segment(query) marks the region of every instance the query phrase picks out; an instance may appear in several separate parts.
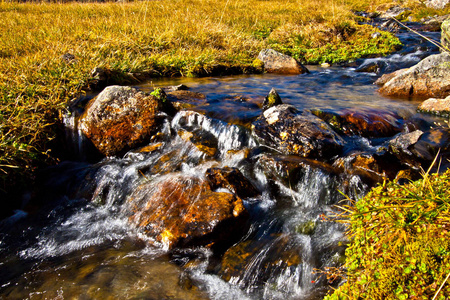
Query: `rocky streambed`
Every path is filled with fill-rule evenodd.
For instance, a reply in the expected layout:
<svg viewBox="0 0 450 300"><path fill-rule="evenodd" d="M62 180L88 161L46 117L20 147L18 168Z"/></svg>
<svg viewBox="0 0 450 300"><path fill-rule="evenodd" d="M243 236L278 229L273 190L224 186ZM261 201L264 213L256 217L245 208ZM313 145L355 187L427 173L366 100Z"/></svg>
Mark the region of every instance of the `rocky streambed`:
<svg viewBox="0 0 450 300"><path fill-rule="evenodd" d="M0 248L2 259L0 266L0 296L12 299L43 298L198 299L319 299L340 281L329 282L315 270L342 265L347 241L343 225L324 220L347 195L356 200L374 185L388 179L402 183L419 178L421 170L449 168L450 131L445 118L416 112L424 96L443 97L447 95L445 65L449 55L438 53L437 49L420 38L404 34L405 51L386 58L361 60L353 66L324 68L309 66L297 75L273 74L217 78L157 80L138 87L109 86L94 98L79 99L71 105L71 113L66 119L68 137L67 150L73 158L43 172L25 210L1 222ZM400 81L404 86L391 93ZM386 71L395 71L394 75L381 75ZM380 94L374 81L382 85ZM432 53L438 55L421 60ZM438 164L431 164L437 156Z"/></svg>

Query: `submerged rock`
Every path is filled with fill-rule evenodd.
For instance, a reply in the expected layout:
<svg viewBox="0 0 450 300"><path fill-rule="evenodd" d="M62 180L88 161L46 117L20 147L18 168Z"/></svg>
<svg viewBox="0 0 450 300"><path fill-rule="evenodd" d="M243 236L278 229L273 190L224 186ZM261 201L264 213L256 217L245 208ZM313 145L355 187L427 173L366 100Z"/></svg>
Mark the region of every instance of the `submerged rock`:
<svg viewBox="0 0 450 300"><path fill-rule="evenodd" d="M236 168L225 167L223 168L211 168L206 171L206 176L209 180L211 184L212 189L225 188L236 194L238 197L243 198L256 197L259 193L250 181Z"/></svg>
<svg viewBox="0 0 450 300"><path fill-rule="evenodd" d="M378 109L360 108L358 109L345 109L340 111L322 110L313 110L312 113L325 121L334 129L339 132L349 136L355 135L369 138L386 137L392 136L402 131L403 127L403 119L395 113L390 111L385 111Z"/></svg>
<svg viewBox="0 0 450 300"><path fill-rule="evenodd" d="M319 170L326 174L337 174L337 170L329 164L316 160L301 157L294 155L277 155L261 154L258 158L257 162L262 168L267 178L270 179L281 180L285 185L295 184L303 179L307 170L311 168Z"/></svg>
<svg viewBox="0 0 450 300"><path fill-rule="evenodd" d="M182 139L195 145L197 149L209 156L214 157L218 151L218 141L216 137L211 133L207 131L198 129L189 131L187 130L181 129L178 130L178 134Z"/></svg>
<svg viewBox="0 0 450 300"><path fill-rule="evenodd" d="M146 94L132 87L120 86L109 86L103 90L100 94L89 102L85 111L79 120L79 128L93 143L100 152L105 155L110 156L123 153L149 140L151 136L157 132L166 114L161 114L164 104L162 100L152 95Z"/></svg>
<svg viewBox="0 0 450 300"><path fill-rule="evenodd" d="M240 237L244 230L248 215L241 199L230 193L212 191L207 181L196 177L184 175L171 175L158 182L148 182L138 187L129 198L132 213L130 221L140 227L149 236L155 239L169 249L176 247L184 247L200 245L219 248L224 244L231 243Z"/></svg>
<svg viewBox="0 0 450 300"><path fill-rule="evenodd" d="M228 281L232 279L234 283L247 286L252 285L260 285L267 282L271 279L277 278L287 268L295 268L302 264L302 248L295 238L287 235L272 235L270 240L259 240L255 241L249 240L238 244L229 249L224 255L220 268L219 274L224 280Z"/></svg>
<svg viewBox="0 0 450 300"><path fill-rule="evenodd" d="M205 95L200 93L190 91L182 89L178 89L174 90L167 90L167 97L173 105L177 110L192 108L198 106L207 104L207 100Z"/></svg>
<svg viewBox="0 0 450 300"><path fill-rule="evenodd" d="M272 49L266 49L259 52L258 59L263 62L264 66L264 70L269 73L294 74L298 74L309 73L308 69L298 62L298 61L291 57L278 52Z"/></svg>
<svg viewBox="0 0 450 300"><path fill-rule="evenodd" d="M314 115L306 111L300 114L294 106L283 104L271 108L265 111L252 125L253 133L260 143L276 150L284 154L295 154L304 157L313 157L315 158L330 157L339 153L343 146L344 142L340 136L332 130L328 124Z"/></svg>
<svg viewBox="0 0 450 300"><path fill-rule="evenodd" d="M439 99L431 98L425 101L419 105L418 109L422 112L435 114L441 116L448 116L450 113L450 96L449 96L444 99Z"/></svg>
<svg viewBox="0 0 450 300"><path fill-rule="evenodd" d="M450 93L450 54L446 53L442 53L440 54L432 55L424 59L416 65L410 68L399 70L392 74L384 75L375 83L383 86L379 89L380 93L391 96L406 97L447 97Z"/></svg>

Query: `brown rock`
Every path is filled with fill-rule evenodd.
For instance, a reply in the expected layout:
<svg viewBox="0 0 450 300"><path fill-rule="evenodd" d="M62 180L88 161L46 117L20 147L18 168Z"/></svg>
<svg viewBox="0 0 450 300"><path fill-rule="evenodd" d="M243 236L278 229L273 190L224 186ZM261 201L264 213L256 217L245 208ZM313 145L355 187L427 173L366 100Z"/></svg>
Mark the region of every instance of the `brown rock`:
<svg viewBox="0 0 450 300"><path fill-rule="evenodd" d="M357 175L366 182L372 185L382 182L386 179L394 179L401 166L400 162L392 155L388 154L374 154L357 152L351 154L347 157L339 158L333 165L335 168L340 169L345 173L351 175Z"/></svg>
<svg viewBox="0 0 450 300"><path fill-rule="evenodd" d="M377 109L361 108L357 109L345 109L341 111L313 110L312 113L324 120L337 131L346 135L356 135L370 138L381 137L387 137L392 136L402 131L403 127L403 119L394 112Z"/></svg>
<svg viewBox="0 0 450 300"><path fill-rule="evenodd" d="M301 64L293 58L278 52L272 49L266 49L259 52L258 59L263 62L265 71L269 73L294 74L298 74L309 73L308 69Z"/></svg>
<svg viewBox="0 0 450 300"><path fill-rule="evenodd" d="M117 86L111 86L106 88L95 98L90 101L85 111L79 121L79 128L93 143L101 153L108 156L119 154L131 149L148 140L152 135L158 131L161 119L160 113L163 105L159 99L153 96L144 94L144 93L134 88Z"/></svg>
<svg viewBox="0 0 450 300"><path fill-rule="evenodd" d="M431 98L425 101L421 104L419 105L418 109L423 112L435 114L443 116L447 116L450 112L450 96L446 97L448 98L443 99L439 99Z"/></svg>
<svg viewBox="0 0 450 300"><path fill-rule="evenodd" d="M145 233L168 248L198 245L212 245L229 241L233 238L239 238L245 226L243 226L248 216L245 208L241 199L230 193L213 192L207 182L199 178L180 175L174 175L157 182L147 182L134 191L129 199L132 212L130 221L143 229Z"/></svg>
<svg viewBox="0 0 450 300"><path fill-rule="evenodd" d="M432 55L424 59L416 65L410 68L395 72L395 76L388 77L387 79L382 77L379 81L375 82L378 84L385 82L379 90L380 93L391 96L406 97L447 97L450 93L450 54L446 53L440 53L442 54Z"/></svg>
<svg viewBox="0 0 450 300"><path fill-rule="evenodd" d="M225 167L223 168L211 168L206 171L206 176L211 183L212 189L223 188L229 189L231 191L241 198L256 197L259 193L249 180L236 168Z"/></svg>

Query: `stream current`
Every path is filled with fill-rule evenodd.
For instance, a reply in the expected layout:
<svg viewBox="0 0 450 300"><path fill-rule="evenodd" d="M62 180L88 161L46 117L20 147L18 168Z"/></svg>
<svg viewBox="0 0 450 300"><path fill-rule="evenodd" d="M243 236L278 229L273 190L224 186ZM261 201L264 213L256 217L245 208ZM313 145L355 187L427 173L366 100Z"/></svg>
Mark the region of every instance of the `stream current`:
<svg viewBox="0 0 450 300"><path fill-rule="evenodd" d="M379 95L373 82L383 73L414 65L426 56L438 52L434 46L409 33L398 34L405 45L401 51L388 57L359 60L351 66L324 68L309 65L310 74L285 76L269 74L192 79L184 78L154 80L138 87L146 92L164 86L184 84L192 91L206 94L207 103L195 109L200 113L194 118L182 111L164 125L167 131L179 129L186 125L206 131L217 139L218 155L208 160L203 153L177 136L166 142L161 151L146 153L131 151L122 158L110 157L94 163L79 159L63 162L42 172L36 192L24 193L24 201L32 196L42 199L33 211L20 211L0 223L0 298L5 299L321 299L330 288L330 283L315 270L339 266L343 263L346 240L343 225L322 220L323 215L332 213L333 205L344 198L339 191L344 191L355 200L365 194L369 187L357 176L344 176L328 173L322 169L306 166L296 182L287 183L281 179L268 178L260 158L269 150L276 156L276 149L261 149L245 127L261 113L259 105L272 87L276 89L285 103L294 105L298 109L378 109L392 111L405 118L415 118L418 100L391 99ZM155 181L182 174L204 179L205 170L212 167L236 167L249 179L262 195L242 200L250 214L251 224L246 235L223 256L214 255L209 249L200 247L167 251L164 246L150 239L128 221L126 197L144 180ZM351 146L374 152L384 141L354 138ZM357 68L376 63L381 73L357 72ZM77 132L73 132L73 147L83 151ZM438 41L439 33L426 33Z"/></svg>

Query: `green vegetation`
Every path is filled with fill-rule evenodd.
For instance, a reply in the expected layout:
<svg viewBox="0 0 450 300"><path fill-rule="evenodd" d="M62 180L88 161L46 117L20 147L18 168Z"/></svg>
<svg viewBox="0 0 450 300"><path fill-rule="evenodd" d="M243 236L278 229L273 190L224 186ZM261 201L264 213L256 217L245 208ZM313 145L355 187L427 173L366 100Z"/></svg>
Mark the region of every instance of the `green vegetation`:
<svg viewBox="0 0 450 300"><path fill-rule="evenodd" d="M347 220L350 224L349 235L352 241L346 253L347 282L325 299L434 299L448 299L450 295L450 283L446 278L450 271L450 170L443 174L425 175L423 179L403 186L391 182L373 189L367 196L350 206L343 208L351 213Z"/></svg>

